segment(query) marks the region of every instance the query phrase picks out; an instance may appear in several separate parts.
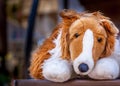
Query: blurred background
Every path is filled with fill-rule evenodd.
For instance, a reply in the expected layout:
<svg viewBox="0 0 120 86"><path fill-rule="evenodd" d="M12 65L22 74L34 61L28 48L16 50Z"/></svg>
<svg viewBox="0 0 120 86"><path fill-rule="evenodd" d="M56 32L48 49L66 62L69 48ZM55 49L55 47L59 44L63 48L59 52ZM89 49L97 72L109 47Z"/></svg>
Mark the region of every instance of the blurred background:
<svg viewBox="0 0 120 86"><path fill-rule="evenodd" d="M45 38L49 36L54 28L60 20L59 13L62 9L73 9L79 12L87 11L91 12L98 11L102 12L106 16L110 17L111 19L119 29L120 25L120 9L119 11L120 5L120 0L0 0L0 86L13 86L12 80L17 79L26 79L30 78L28 70L28 68L30 61L30 55L33 50L43 42Z"/></svg>

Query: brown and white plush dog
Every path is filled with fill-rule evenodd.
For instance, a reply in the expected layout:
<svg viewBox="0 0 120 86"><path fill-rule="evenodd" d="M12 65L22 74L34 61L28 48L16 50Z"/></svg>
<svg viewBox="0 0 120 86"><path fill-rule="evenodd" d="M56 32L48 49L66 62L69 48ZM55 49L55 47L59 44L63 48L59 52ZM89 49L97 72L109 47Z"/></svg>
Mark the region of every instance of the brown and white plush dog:
<svg viewBox="0 0 120 86"><path fill-rule="evenodd" d="M62 82L66 81L70 79L72 74L73 74L73 70L76 74L83 76L84 75L88 75L90 78L95 79L115 79L119 76L120 72L120 50L117 48L120 46L118 41L116 38L118 31L118 30L114 24L110 21L110 19L104 16L100 13L99 12L87 13L78 13L72 10L63 10L60 14L61 18L62 16L62 20L60 23L55 29L49 38L46 39L42 46L39 47L34 51L32 55L31 64L29 69L30 71L30 75L34 78L39 79L43 79L43 78L56 82Z"/></svg>

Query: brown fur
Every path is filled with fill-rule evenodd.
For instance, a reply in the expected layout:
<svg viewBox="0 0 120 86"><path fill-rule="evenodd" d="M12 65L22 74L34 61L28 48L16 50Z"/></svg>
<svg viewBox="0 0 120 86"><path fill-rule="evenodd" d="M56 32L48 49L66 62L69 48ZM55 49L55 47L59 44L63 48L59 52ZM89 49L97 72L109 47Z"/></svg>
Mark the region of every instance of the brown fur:
<svg viewBox="0 0 120 86"><path fill-rule="evenodd" d="M105 49L101 56L102 57L108 56L111 55L114 49L115 41L116 36L119 31L118 30L112 22L108 20L104 20L103 22L102 20L103 27L105 28L107 35L107 39Z"/></svg>
<svg viewBox="0 0 120 86"><path fill-rule="evenodd" d="M70 59L69 48L69 41L68 38L69 40L68 36L69 38L69 34L68 31L69 33L69 28L72 23L77 19L79 18L78 12L77 14L75 11L71 10L67 10L67 13L66 10L64 12L63 10L60 14L63 19L62 26L63 24L62 29L62 34L61 41L62 51L61 49L62 53L62 58L65 59Z"/></svg>
<svg viewBox="0 0 120 86"><path fill-rule="evenodd" d="M70 52L72 60L73 60L78 57L78 56L82 51L82 41L84 33L87 29L91 29L93 31L94 39L93 53L93 57L95 64L96 62L99 58L101 58L106 57L112 54L112 53L114 49L116 35L118 32L117 28L115 26L109 19L110 18L105 17L98 12L93 12L95 13L90 13L82 14L82 15L79 20L78 24L71 26L70 30L69 31L70 36L70 40L72 40L70 44ZM102 38L102 42L100 43L99 44L97 40L98 38ZM76 34L77 32L80 36L77 38L74 37L75 32Z"/></svg>
<svg viewBox="0 0 120 86"><path fill-rule="evenodd" d="M39 47L33 52L31 60L30 69L29 67L30 75L34 78L38 79L42 79L44 78L42 74L42 69L41 67L44 61L45 60L49 58L51 56L48 51L54 48L55 46L53 42L53 41L57 36L59 31L62 30L63 33L62 34L61 42L62 48L62 58L65 59L70 59L68 48L68 44L66 36L67 38L68 34L68 31L69 27L73 21L74 22L78 17L78 15L75 11L71 10L63 10L60 14L61 18L62 16L62 21L55 29L49 38L45 40L45 41L42 46Z"/></svg>
<svg viewBox="0 0 120 86"><path fill-rule="evenodd" d="M95 39L94 43L93 52L93 57L95 62L101 57L103 57L111 55L111 54L114 49L115 40L115 36L117 33L117 28L113 25L109 19L110 18L105 17L98 12L90 13L81 13L81 14L76 12L72 10L63 10L60 14L61 18L62 16L62 20L61 22L55 29L49 38L45 40L45 41L42 46L39 47L33 52L30 66L29 71L30 69L30 74L33 78L42 79L44 78L42 74L42 69L41 67L44 61L45 60L49 58L51 56L48 51L54 48L55 46L53 42L53 41L57 36L59 31L62 30L61 44L61 48L62 56L61 58L69 60L74 60L82 51L82 41L85 30L89 28L93 31ZM71 25L76 19L80 19L80 20L79 24L73 27L71 27ZM103 41L100 43L97 42L97 38L99 37L103 38ZM79 33L81 35L77 38L75 38L74 35L75 33Z"/></svg>
<svg viewBox="0 0 120 86"><path fill-rule="evenodd" d="M84 17L80 18L80 19L79 23L74 26L70 28L70 36L73 37L74 37L74 34L79 32L80 36L77 38L73 38L72 42L71 42L70 47L71 48L71 47L75 49L69 49L71 50L71 53L70 54L76 55L74 56L71 55L71 57L73 60L81 53L82 49L82 41L84 34L87 29L91 29L93 31L95 39L94 37L94 41L93 54L93 55L95 62L101 54L104 49L105 41L106 43L105 36L106 38L106 33L104 29L98 22L94 17L87 17L89 18L85 17ZM98 43L97 40L98 36L99 37L103 38L103 42L102 43Z"/></svg>
<svg viewBox="0 0 120 86"><path fill-rule="evenodd" d="M45 41L42 46L39 47L33 52L31 60L31 64L29 70L30 70L30 74L33 78L37 78L42 79L43 78L42 73L42 67L41 69L42 64L44 61L45 60L49 58L50 57L50 53L49 55L48 50L50 50L54 48L55 46L52 40L55 39L58 33L58 28L61 26L57 26L59 27L55 27L57 28L54 30L52 35L47 39Z"/></svg>

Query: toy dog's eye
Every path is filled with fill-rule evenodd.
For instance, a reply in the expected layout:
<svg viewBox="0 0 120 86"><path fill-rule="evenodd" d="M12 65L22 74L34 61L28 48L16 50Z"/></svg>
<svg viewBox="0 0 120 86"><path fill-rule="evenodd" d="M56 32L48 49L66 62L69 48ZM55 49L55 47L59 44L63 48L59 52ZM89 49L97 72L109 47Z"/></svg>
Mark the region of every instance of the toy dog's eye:
<svg viewBox="0 0 120 86"><path fill-rule="evenodd" d="M98 37L97 40L99 43L102 42L102 38L100 37Z"/></svg>
<svg viewBox="0 0 120 86"><path fill-rule="evenodd" d="M74 36L76 38L80 36L78 33L75 33Z"/></svg>

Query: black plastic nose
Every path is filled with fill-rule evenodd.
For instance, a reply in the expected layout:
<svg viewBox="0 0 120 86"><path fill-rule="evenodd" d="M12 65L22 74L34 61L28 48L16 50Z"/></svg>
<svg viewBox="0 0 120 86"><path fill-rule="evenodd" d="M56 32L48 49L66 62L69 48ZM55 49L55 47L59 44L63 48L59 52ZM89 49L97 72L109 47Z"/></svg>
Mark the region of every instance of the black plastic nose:
<svg viewBox="0 0 120 86"><path fill-rule="evenodd" d="M84 63L83 63L79 65L78 68L80 72L87 72L89 69L88 65Z"/></svg>

